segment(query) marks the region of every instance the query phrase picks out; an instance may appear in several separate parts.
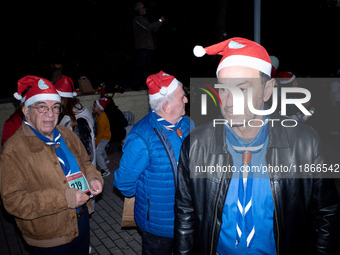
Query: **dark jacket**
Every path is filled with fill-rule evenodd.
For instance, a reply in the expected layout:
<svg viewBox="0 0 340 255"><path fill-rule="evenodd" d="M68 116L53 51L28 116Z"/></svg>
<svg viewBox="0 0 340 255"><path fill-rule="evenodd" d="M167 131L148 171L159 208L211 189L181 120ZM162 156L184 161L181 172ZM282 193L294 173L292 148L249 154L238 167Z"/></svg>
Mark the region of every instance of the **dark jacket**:
<svg viewBox="0 0 340 255"><path fill-rule="evenodd" d="M122 142L126 135L126 131L125 127L129 124L128 123L124 115L117 106L112 99L109 104L105 109L105 113L106 113L109 120L110 125L111 137L110 141L120 143Z"/></svg>
<svg viewBox="0 0 340 255"><path fill-rule="evenodd" d="M224 124L213 127L212 123L200 127L193 131L185 140L182 147L178 170L178 187L175 200L175 237L176 247L175 254L215 254L219 238L222 222L222 214L231 178L232 172L199 173L195 171L195 166L233 166L233 160L227 150ZM332 179L311 178L309 173L303 174L302 178L293 178L294 173L287 173L284 177L277 173L268 173L270 181L274 203L274 234L276 243L277 253L290 255L295 254L340 254L335 252L335 241L338 237L339 221L339 199ZM269 128L269 141L266 156L267 166L293 166L319 164L325 163L325 159L321 149L320 141L315 131L311 128L303 125L287 128L281 126L280 122L275 122L273 127Z"/></svg>
<svg viewBox="0 0 340 255"><path fill-rule="evenodd" d="M134 35L135 41L135 48L138 49L145 49L154 50L156 47L155 42L153 36L153 32L156 32L162 24L160 21L150 22L148 20L145 16L139 15L134 17L133 24Z"/></svg>

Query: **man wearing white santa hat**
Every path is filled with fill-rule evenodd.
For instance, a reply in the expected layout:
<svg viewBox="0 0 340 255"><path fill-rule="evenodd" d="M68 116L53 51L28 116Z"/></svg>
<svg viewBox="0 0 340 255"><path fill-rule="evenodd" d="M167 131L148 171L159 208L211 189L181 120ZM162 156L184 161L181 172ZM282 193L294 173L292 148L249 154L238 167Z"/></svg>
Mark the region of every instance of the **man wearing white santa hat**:
<svg viewBox="0 0 340 255"><path fill-rule="evenodd" d="M190 129L190 120L185 116L185 105L188 101L183 90L182 85L175 77L160 70L160 72L149 76L146 82L149 89L149 100L151 111L133 127L127 138L123 148L124 153L121 159L119 168L115 171L114 186L118 188L125 197L135 197L134 217L142 236L142 254L154 254L171 255L173 251L174 205L175 190L177 185L177 164L182 142L189 133Z"/></svg>
<svg viewBox="0 0 340 255"><path fill-rule="evenodd" d="M282 116L266 116L255 114L249 109L247 99L251 97L254 109L265 110L265 102L271 97L275 81L270 78L272 68L269 55L263 46L243 38L232 38L207 48L195 47L194 54L199 57L205 55L223 55L216 72L220 86L219 93L222 102L221 109L221 119L225 120L223 125L205 124L192 131L189 138L183 142L178 169L178 184L175 201L175 254L218 254L222 255L239 254L282 254L286 255L301 254L337 254L339 226L339 199L332 179L323 179L306 172L299 173L279 171L265 171L274 167L301 166L326 165L324 156L317 133L309 127L298 124L293 127L285 127L278 122L269 124L269 119L283 120ZM245 101L243 114L234 114L238 98L235 99L231 91L236 89L242 91Z"/></svg>

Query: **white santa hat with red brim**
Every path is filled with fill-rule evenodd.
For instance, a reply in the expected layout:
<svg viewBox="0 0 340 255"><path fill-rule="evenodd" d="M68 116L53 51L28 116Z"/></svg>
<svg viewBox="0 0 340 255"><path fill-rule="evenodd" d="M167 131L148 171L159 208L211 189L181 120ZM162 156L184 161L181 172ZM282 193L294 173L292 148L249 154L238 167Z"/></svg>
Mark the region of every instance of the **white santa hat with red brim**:
<svg viewBox="0 0 340 255"><path fill-rule="evenodd" d="M74 88L74 84L72 79L71 78L67 76L63 76L62 78L57 81L54 85L54 86L61 97L72 98L77 96L77 94Z"/></svg>
<svg viewBox="0 0 340 255"><path fill-rule="evenodd" d="M224 41L220 43L207 47L203 48L202 46L195 46L193 52L196 57L201 57L206 54L211 55L222 55L222 58L218 66L216 73L218 76L218 73L222 68L232 66L244 66L252 68L258 70L262 72L270 77L272 67L270 58L267 52L264 47L257 43L247 39L236 37Z"/></svg>
<svg viewBox="0 0 340 255"><path fill-rule="evenodd" d="M179 84L179 81L173 76L166 73L162 71L159 71L161 72L149 76L146 81L146 83L149 89L149 99L154 100L162 98L167 96L175 91Z"/></svg>
<svg viewBox="0 0 340 255"><path fill-rule="evenodd" d="M14 93L14 97L22 102L27 107L35 103L35 102L48 100L61 102L61 98L51 82L44 78L28 75L17 81L18 91Z"/></svg>

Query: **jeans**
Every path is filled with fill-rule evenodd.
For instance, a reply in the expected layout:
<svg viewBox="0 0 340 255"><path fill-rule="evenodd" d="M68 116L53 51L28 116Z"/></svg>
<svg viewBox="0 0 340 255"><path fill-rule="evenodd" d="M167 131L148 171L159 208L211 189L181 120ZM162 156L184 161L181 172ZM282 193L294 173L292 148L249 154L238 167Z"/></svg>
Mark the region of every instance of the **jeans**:
<svg viewBox="0 0 340 255"><path fill-rule="evenodd" d="M62 245L54 247L45 248L33 246L29 246L29 253L32 255L85 255L89 254L90 234L89 220L89 216L87 208L82 217L78 221L78 225L79 235L69 243Z"/></svg>
<svg viewBox="0 0 340 255"><path fill-rule="evenodd" d="M105 148L109 142L109 140L103 140L102 138L96 148L96 157L97 163L100 169L103 170L108 170L108 168L105 162L106 160L107 155L106 154Z"/></svg>
<svg viewBox="0 0 340 255"><path fill-rule="evenodd" d="M142 255L171 255L173 251L174 245L174 239L172 238L163 237L155 235L152 234L145 231L140 228L138 228L139 231L142 237Z"/></svg>

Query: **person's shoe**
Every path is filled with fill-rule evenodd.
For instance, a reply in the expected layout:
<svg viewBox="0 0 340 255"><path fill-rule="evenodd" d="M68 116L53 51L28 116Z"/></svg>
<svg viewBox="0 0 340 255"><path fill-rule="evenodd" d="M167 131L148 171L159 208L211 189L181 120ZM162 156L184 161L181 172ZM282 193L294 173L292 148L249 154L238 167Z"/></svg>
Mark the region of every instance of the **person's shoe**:
<svg viewBox="0 0 340 255"><path fill-rule="evenodd" d="M108 170L101 170L101 174L103 178L109 176L110 175L110 171Z"/></svg>

